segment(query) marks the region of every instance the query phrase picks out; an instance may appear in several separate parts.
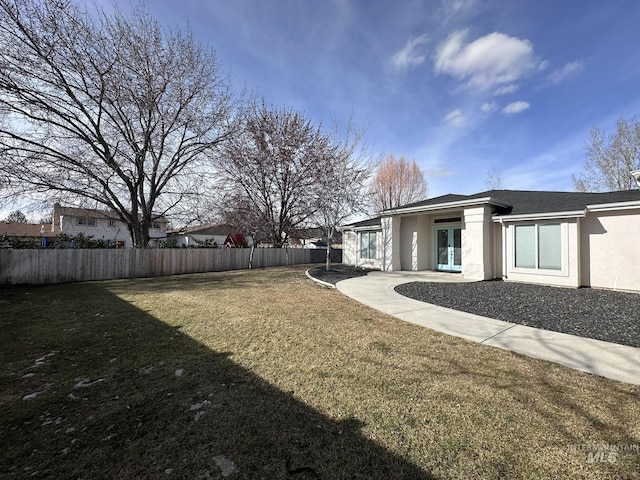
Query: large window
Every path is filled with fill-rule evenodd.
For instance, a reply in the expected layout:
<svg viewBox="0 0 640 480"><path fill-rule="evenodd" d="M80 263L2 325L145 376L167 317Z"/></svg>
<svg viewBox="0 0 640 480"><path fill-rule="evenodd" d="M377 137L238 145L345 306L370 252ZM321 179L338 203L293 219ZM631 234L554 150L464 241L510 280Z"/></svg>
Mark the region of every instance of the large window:
<svg viewBox="0 0 640 480"><path fill-rule="evenodd" d="M562 266L561 251L561 224L531 224L527 225L515 225L515 267L520 268L525 268L555 270L561 270Z"/></svg>
<svg viewBox="0 0 640 480"><path fill-rule="evenodd" d="M376 259L376 254L377 232L362 232L360 235L360 258L367 259Z"/></svg>

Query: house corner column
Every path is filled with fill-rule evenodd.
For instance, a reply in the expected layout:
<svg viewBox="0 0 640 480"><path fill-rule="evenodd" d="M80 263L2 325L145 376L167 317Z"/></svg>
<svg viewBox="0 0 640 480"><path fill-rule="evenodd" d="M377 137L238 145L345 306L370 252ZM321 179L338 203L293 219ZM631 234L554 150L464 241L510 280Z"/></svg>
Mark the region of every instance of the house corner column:
<svg viewBox="0 0 640 480"><path fill-rule="evenodd" d="M464 210L464 227L462 233L462 272L465 278L477 280L487 280L493 278L491 250L492 248L491 207L488 205L478 207L468 208Z"/></svg>
<svg viewBox="0 0 640 480"><path fill-rule="evenodd" d="M382 264L381 266L383 271L393 271L400 270L399 244L400 244L400 216L390 216L381 218L382 234Z"/></svg>

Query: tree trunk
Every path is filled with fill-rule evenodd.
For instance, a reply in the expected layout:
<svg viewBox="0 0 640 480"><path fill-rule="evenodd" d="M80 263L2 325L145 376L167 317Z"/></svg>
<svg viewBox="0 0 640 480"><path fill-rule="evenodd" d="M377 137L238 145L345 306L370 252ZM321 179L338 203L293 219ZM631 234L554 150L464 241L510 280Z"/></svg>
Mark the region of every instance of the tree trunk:
<svg viewBox="0 0 640 480"><path fill-rule="evenodd" d="M331 261L331 241L333 234L333 227L332 227L327 230L327 241L326 262L326 271L330 271Z"/></svg>

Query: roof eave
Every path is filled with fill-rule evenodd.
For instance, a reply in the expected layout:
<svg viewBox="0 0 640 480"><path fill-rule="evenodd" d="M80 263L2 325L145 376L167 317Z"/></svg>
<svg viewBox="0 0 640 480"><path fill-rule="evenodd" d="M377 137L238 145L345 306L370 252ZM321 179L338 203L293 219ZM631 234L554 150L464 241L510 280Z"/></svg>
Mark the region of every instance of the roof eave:
<svg viewBox="0 0 640 480"><path fill-rule="evenodd" d="M390 215L425 212L457 208L474 206L486 204L489 204L501 207L510 207L511 205L492 197L484 197L482 198L471 199L428 205L426 205L403 208L402 207L383 211L382 214L387 216Z"/></svg>
<svg viewBox="0 0 640 480"><path fill-rule="evenodd" d="M638 201L617 202L605 204L587 205L586 209L590 212L610 211L623 210L636 209L640 208L640 200L636 200Z"/></svg>
<svg viewBox="0 0 640 480"><path fill-rule="evenodd" d="M586 210L581 210L539 213L508 215L499 215L492 218L493 222L510 222L519 221L542 220L572 218L581 218L586 216Z"/></svg>

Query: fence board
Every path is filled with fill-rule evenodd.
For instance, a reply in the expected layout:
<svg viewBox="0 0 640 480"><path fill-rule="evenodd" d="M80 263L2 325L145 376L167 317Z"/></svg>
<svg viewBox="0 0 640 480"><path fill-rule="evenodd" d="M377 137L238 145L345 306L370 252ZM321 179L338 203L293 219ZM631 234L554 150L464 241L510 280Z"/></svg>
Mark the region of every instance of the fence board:
<svg viewBox="0 0 640 480"><path fill-rule="evenodd" d="M53 284L70 282L173 275L178 274L210 272L243 269L249 268L250 249L0 249L0 285L35 284ZM318 249L282 249L260 248L254 250L252 268L263 268L273 266L320 263L325 261L326 250ZM333 249L331 261L341 263L342 251Z"/></svg>

